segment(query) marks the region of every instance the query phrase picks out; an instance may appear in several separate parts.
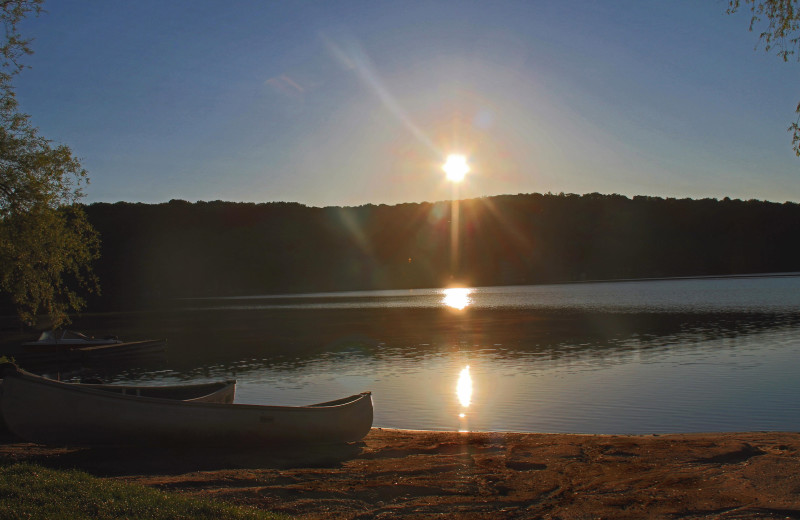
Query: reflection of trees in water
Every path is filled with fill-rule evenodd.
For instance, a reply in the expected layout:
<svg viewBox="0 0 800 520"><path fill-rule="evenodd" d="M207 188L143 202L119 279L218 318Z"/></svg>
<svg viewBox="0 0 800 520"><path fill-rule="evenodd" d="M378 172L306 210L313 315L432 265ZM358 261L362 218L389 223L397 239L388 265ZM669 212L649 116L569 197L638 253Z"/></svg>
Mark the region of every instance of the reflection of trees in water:
<svg viewBox="0 0 800 520"><path fill-rule="evenodd" d="M437 308L405 309L282 309L242 311L207 311L96 315L76 320L76 325L94 334L112 330L125 339L168 337L167 356L117 367L106 367L111 375L124 373L127 380L152 379L154 375L170 380L210 379L265 370L274 373L300 372L309 368L335 370L338 365L357 362L369 370L368 365L401 362L455 353L513 361L519 364L588 361L595 365L624 362L633 356L654 355L668 350L709 348L702 345L710 341L742 337L767 331L800 328L800 314L723 313L709 314L609 313L512 309L475 310L459 313Z"/></svg>
<svg viewBox="0 0 800 520"><path fill-rule="evenodd" d="M531 313L497 312L496 316L487 316L473 320L470 328L462 327L457 334L448 333L430 343L406 345L396 344L382 348L379 355L387 358L406 359L458 352L465 352L474 357L483 357L508 361L519 366L557 362L561 365L584 360L593 368L656 356L687 351L718 350L721 345L720 340L731 339L730 348L738 347L737 339L766 332L791 331L800 327L800 314L724 313L708 314L535 312Z"/></svg>

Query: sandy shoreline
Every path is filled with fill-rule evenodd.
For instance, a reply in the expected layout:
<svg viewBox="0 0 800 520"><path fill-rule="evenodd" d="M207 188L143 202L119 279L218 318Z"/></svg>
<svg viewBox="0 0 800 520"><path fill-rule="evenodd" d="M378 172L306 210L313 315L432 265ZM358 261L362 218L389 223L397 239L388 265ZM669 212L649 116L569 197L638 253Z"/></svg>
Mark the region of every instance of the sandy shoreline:
<svg viewBox="0 0 800 520"><path fill-rule="evenodd" d="M461 433L375 429L360 443L343 448L269 452L252 450L228 451L175 448L50 448L4 438L0 443L0 457L4 463L24 460L58 468L76 468L100 476L148 485L189 495L204 496L310 518L526 518L783 518L800 519L800 434L773 432L631 436L504 433Z"/></svg>

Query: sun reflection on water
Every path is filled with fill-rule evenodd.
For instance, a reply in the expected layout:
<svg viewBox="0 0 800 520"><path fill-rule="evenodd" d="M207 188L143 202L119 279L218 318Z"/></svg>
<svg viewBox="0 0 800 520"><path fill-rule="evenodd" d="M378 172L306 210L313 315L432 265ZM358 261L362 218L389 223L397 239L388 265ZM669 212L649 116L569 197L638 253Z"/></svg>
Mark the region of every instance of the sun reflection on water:
<svg viewBox="0 0 800 520"><path fill-rule="evenodd" d="M467 416L465 412L471 403L473 388L472 379L469 370L469 365L461 370L456 387L456 393L461 406L461 413L458 414L460 426L459 428L459 432L466 432L470 431L469 428Z"/></svg>
<svg viewBox="0 0 800 520"><path fill-rule="evenodd" d="M471 304L472 302L470 295L474 290L470 288L448 288L443 290L444 296L442 303L447 306L458 310L462 310Z"/></svg>
<svg viewBox="0 0 800 520"><path fill-rule="evenodd" d="M461 370L457 384L456 393L460 403L463 408L470 407L473 390L472 379L469 370L469 364L463 369Z"/></svg>

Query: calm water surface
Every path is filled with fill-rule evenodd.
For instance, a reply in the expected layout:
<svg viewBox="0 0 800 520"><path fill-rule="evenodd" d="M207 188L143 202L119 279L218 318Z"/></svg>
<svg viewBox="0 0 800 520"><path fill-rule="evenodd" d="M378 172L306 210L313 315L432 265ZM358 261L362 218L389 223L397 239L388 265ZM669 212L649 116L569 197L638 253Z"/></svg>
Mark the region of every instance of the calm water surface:
<svg viewBox="0 0 800 520"><path fill-rule="evenodd" d="M92 315L75 322L91 333L116 333L125 338L168 337L167 356L84 370L116 382L166 383L234 377L238 378L237 403L308 404L367 390L373 391L376 426L399 428L604 433L636 433L765 430L800 430L800 276L566 284L562 285L363 292L186 300L159 312Z"/></svg>

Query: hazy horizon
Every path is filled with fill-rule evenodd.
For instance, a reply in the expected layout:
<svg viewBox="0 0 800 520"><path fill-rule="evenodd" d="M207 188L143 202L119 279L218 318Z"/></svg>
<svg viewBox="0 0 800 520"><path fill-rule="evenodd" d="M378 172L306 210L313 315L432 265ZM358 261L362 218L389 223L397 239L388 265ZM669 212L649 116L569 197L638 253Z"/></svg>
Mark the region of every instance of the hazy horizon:
<svg viewBox="0 0 800 520"><path fill-rule="evenodd" d="M726 15L727 2L579 2L566 7L561 2L418 2L270 3L201 1L175 4L151 1L91 3L65 0L45 4L47 14L22 21L21 31L36 53L23 61L31 67L15 79L20 104L45 137L70 146L90 173L86 202L193 200L262 201L287 200L318 207L397 203L537 192L648 194L669 197L800 200L800 160L794 154L787 128L796 118L800 64L783 62L758 45L758 27L750 33L748 12ZM440 167L450 153L466 154L472 170L455 192Z"/></svg>
<svg viewBox="0 0 800 520"><path fill-rule="evenodd" d="M557 193L547 192L530 192L526 193L501 193L490 195L482 195L470 197L461 197L457 199L424 200L416 201L403 201L390 203L372 202L367 201L362 203L343 205L316 205L290 200L265 200L261 201L255 200L247 201L243 200L203 199L190 200L178 198L148 202L128 200L106 201L88 201L84 204L115 204L119 203L136 204L149 204L154 205L167 204L173 201L180 201L192 204L200 203L251 204L298 204L306 207L323 209L328 208L356 208L364 206L399 206L409 204L437 204L448 203L453 200L463 201L483 198L525 196L533 195L552 196L566 196L575 195L580 197L593 194L608 196L620 195L631 200L637 197L644 197L660 199L674 199L679 200L683 199L700 200L704 199L722 201L727 198L746 202L751 200L762 202L780 204L788 203L800 204L800 200L775 200L759 199L752 197L745 198L724 196L686 197L673 197L661 195L645 194L625 195L617 193L603 193L597 192L581 193L561 192Z"/></svg>

